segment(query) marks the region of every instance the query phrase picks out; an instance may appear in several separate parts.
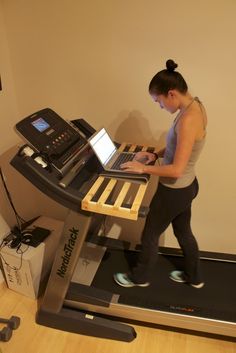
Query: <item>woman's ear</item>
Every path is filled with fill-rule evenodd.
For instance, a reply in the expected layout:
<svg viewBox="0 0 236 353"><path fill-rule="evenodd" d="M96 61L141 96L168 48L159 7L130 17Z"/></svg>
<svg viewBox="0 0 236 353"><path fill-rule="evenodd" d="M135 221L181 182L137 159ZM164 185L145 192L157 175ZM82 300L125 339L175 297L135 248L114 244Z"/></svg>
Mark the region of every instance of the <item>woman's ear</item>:
<svg viewBox="0 0 236 353"><path fill-rule="evenodd" d="M178 98L178 92L175 90L173 89L168 91L168 96L170 99L174 99Z"/></svg>
<svg viewBox="0 0 236 353"><path fill-rule="evenodd" d="M173 90L169 90L168 92L168 96L172 98L175 97L175 91Z"/></svg>

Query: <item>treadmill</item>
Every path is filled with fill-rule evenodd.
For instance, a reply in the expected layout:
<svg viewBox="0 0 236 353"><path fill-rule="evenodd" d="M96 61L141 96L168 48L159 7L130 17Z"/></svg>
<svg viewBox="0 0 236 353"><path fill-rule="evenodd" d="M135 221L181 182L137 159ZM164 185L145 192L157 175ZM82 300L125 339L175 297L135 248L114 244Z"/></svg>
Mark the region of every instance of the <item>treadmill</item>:
<svg viewBox="0 0 236 353"><path fill-rule="evenodd" d="M179 249L161 248L157 263L150 286L145 288L124 288L117 285L112 278L115 272L127 272L130 265L135 264L140 246L106 236L99 235L98 231L107 215L129 219L134 221L141 217L146 217L148 210L142 203L148 184L137 183L137 180L116 180L114 176L104 175L99 162L91 150L87 141L96 130L83 119L66 121L50 108L45 108L21 120L16 126L17 133L21 135L25 143L11 161L11 165L42 192L68 209L64 227L44 294L39 300L36 322L42 325L75 333L129 342L136 338L136 333L130 322L154 325L160 328L194 333L202 335L212 335L225 339L236 340L236 254L200 252L205 281L205 286L199 290L184 284L175 283L167 277L172 268L183 268L183 255ZM144 150L155 151L152 147L139 146L126 144L117 145L121 150L134 151Z"/></svg>

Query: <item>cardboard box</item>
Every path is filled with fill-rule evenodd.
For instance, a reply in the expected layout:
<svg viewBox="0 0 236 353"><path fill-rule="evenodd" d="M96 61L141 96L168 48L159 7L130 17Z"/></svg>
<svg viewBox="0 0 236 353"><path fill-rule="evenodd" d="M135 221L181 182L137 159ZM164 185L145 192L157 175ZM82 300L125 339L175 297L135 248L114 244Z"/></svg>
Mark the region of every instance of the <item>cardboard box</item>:
<svg viewBox="0 0 236 353"><path fill-rule="evenodd" d="M36 226L48 229L52 232L42 243L36 247L34 247L22 244L19 249L15 248L14 249L6 246L1 249L1 260L7 284L10 289L34 299L38 298L40 285L47 277L51 269L57 248L58 243L65 223L48 217L40 216L29 228Z"/></svg>

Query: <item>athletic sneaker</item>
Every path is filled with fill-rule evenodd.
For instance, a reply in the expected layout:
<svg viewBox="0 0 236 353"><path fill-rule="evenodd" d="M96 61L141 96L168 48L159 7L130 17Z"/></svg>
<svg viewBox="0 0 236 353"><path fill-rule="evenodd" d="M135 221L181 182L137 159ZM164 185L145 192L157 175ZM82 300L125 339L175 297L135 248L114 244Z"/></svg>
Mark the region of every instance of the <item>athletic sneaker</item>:
<svg viewBox="0 0 236 353"><path fill-rule="evenodd" d="M123 287L136 287L134 286L146 287L150 285L150 283L149 282L141 283L136 283L131 280L126 273L117 273L113 276L116 283Z"/></svg>
<svg viewBox="0 0 236 353"><path fill-rule="evenodd" d="M182 283L186 283L187 282L185 278L184 273L183 271L175 270L171 272L169 276L170 279L176 282ZM204 286L204 282L200 282L199 284L195 284L189 283L192 287L200 289L201 288Z"/></svg>

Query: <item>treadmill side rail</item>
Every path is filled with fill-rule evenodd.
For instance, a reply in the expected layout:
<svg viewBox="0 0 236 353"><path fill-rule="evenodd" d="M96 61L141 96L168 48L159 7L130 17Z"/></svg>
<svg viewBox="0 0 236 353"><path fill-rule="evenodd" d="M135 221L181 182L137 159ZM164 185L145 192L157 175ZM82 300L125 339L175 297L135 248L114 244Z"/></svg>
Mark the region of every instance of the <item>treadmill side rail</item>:
<svg viewBox="0 0 236 353"><path fill-rule="evenodd" d="M54 313L42 310L39 311L36 316L36 321L37 323L45 326L75 333L97 337L117 340L129 342L136 338L136 333L133 327L111 320L100 317L93 316L93 315L71 309L66 308L62 308L59 313Z"/></svg>
<svg viewBox="0 0 236 353"><path fill-rule="evenodd" d="M119 296L114 295L109 307L92 305L91 304L66 300L65 302L68 307L78 308L81 310L85 310L98 313L107 317L110 315L117 318L122 318L131 323L145 323L166 329L173 329L181 331L182 330L187 333L191 333L195 334L200 332L204 335L224 337L230 338L234 340L236 336L236 324L233 322L229 322L201 317L191 316L162 311L163 310L155 310L127 305L118 303Z"/></svg>

